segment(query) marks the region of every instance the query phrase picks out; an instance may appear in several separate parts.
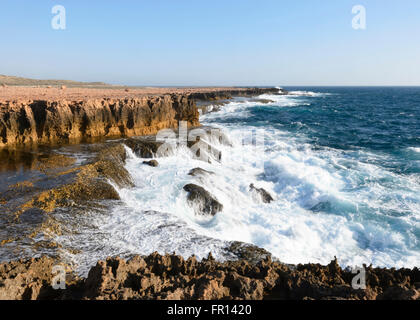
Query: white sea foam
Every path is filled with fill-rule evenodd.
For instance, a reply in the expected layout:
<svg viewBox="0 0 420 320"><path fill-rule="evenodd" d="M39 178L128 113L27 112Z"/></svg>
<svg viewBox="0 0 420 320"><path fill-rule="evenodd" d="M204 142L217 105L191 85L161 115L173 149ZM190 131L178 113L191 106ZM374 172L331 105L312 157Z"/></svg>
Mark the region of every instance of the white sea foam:
<svg viewBox="0 0 420 320"><path fill-rule="evenodd" d="M289 91L288 95L291 96L299 96L316 97L321 97L330 95L332 94L327 93L323 93L308 91Z"/></svg>
<svg viewBox="0 0 420 320"><path fill-rule="evenodd" d="M420 147L409 147L408 150L413 151L419 153L420 153Z"/></svg>

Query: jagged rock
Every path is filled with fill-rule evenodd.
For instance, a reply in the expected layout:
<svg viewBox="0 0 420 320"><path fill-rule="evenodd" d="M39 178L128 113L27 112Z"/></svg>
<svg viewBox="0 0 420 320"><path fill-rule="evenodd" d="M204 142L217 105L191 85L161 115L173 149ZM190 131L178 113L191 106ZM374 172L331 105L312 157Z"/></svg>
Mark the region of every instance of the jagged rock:
<svg viewBox="0 0 420 320"><path fill-rule="evenodd" d="M217 213L223 210L223 205L216 200L210 193L203 188L194 184L189 184L184 186L184 190L188 192L188 196L187 198L189 203L195 210L196 214L205 215L210 215L214 216Z"/></svg>
<svg viewBox="0 0 420 320"><path fill-rule="evenodd" d="M367 268L367 290L354 290L351 285L354 274L349 270L342 270L334 260L327 266L312 264L290 266L277 262L273 262L269 257L254 264L245 260L222 262L216 261L211 255L200 262L194 257L186 259L176 255L162 255L154 253L148 256L136 256L128 260L117 257L98 262L90 270L86 279L81 279L73 275L70 269L66 268L66 290L52 290L52 267L59 262L47 257L0 264L0 299L88 299L111 300L146 299L220 299L247 299L256 300L263 299L322 300L411 299L420 299L418 291L415 286L420 276L418 268L394 270L396 269Z"/></svg>
<svg viewBox="0 0 420 320"><path fill-rule="evenodd" d="M0 300L43 300L48 299L71 298L64 292L67 290L54 290L52 287L52 282L54 275L52 271L54 266L61 265L67 273L65 280L67 289L74 290L73 294L76 294L77 288L77 282L82 281L78 277L74 275L69 267L61 264L49 257L36 258L25 261L21 260L14 262L4 263L0 264Z"/></svg>
<svg viewBox="0 0 420 320"><path fill-rule="evenodd" d="M159 165L158 161L154 160L149 160L151 161L143 161L143 165L144 164L148 165L152 167L158 167Z"/></svg>
<svg viewBox="0 0 420 320"><path fill-rule="evenodd" d="M275 200L272 197L265 189L261 188L257 188L253 185L255 184L251 184L250 186L250 190L253 191L254 191L260 196L262 201L265 203L269 203Z"/></svg>
<svg viewBox="0 0 420 320"><path fill-rule="evenodd" d="M189 171L188 175L192 176L196 176L205 175L214 174L214 172L208 171L204 169L198 167L196 168L195 168Z"/></svg>

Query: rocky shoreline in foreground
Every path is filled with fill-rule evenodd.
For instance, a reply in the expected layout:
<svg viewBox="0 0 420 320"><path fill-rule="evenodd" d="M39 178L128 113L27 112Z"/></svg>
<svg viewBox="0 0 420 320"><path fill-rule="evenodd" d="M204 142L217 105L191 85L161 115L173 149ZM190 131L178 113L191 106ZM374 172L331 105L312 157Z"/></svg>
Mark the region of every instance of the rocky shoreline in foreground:
<svg viewBox="0 0 420 320"><path fill-rule="evenodd" d="M81 213L86 209L100 205L103 200L119 200L119 195L109 182L122 187L130 187L133 183L129 173L124 166L126 158L126 146L143 158L154 158L160 143L143 138L128 138L132 136L156 133L158 129L176 127L179 120L186 121L190 127L199 126L199 121L196 100L217 101L239 95L251 96L279 90L274 88L262 89L252 89L248 88L175 93L159 95L114 98L104 97L99 100L82 99L77 102L65 99L60 101L34 100L0 102L0 135L4 152L14 157L16 147L31 146L41 144L53 145L97 137L117 137L121 140L86 147L93 158L80 165L76 165L71 157L54 154L39 155L38 151L25 163L30 171L42 172L46 178L40 182L36 180L23 181L0 194L0 207L10 219L9 226L12 231L20 221L30 218L41 222L32 230L24 230L20 238L2 238L1 245L5 247L23 239L32 239L41 234L52 236L65 232L52 217L53 211L63 208L71 208ZM272 260L271 255L263 249L240 243L232 243L230 249L236 260L222 263L214 260L211 255L199 263L195 257L187 259L174 255L162 256L156 253L148 256L137 256L127 260L117 257L98 262L89 272L86 278L80 278L69 265L64 265L66 273L66 290L54 290L52 286L54 277L53 267L64 263L54 254L34 259L24 259L0 264L0 299L245 299L354 299L358 300L391 299L420 299L420 272L417 268L396 270L366 267L366 289L352 289L352 282L355 275L349 270L340 268L336 260L325 266L314 264L291 266ZM43 244L53 251L61 246L51 241ZM197 168L192 168L191 174L208 174ZM198 196L208 197L202 190L196 190ZM269 195L254 187L268 201ZM41 246L35 240L33 246Z"/></svg>
<svg viewBox="0 0 420 320"><path fill-rule="evenodd" d="M351 271L341 269L336 260L325 266L314 264L298 265L293 267L277 262L273 262L270 257L253 264L246 260L221 263L214 260L211 255L199 262L194 256L186 260L178 255L160 255L155 253L148 256L136 256L127 261L117 257L98 262L90 271L86 279L79 278L68 270L64 281L58 281L52 271L57 262L48 257L0 264L0 299L30 299L35 300L68 299L123 300L160 299L177 300L181 299L206 300L258 300L267 299L300 300L420 300L420 271L416 268L412 270L406 269L394 270L366 267L366 289L353 289L352 282L354 275ZM53 283L62 288L55 290L51 287Z"/></svg>

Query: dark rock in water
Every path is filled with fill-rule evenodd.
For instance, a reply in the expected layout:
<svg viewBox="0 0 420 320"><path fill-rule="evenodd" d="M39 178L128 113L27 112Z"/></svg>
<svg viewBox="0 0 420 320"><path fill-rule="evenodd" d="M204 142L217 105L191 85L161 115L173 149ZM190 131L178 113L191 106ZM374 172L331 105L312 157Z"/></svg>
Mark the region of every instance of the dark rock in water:
<svg viewBox="0 0 420 320"><path fill-rule="evenodd" d="M214 172L208 171L204 169L198 167L193 169L188 173L188 175L193 176L205 175L210 174L214 174Z"/></svg>
<svg viewBox="0 0 420 320"><path fill-rule="evenodd" d="M249 244L237 241L233 241L228 248L227 246L227 251L231 252L239 258L247 261L252 264L256 264L261 261L265 260L272 257L271 253L262 248Z"/></svg>
<svg viewBox="0 0 420 320"><path fill-rule="evenodd" d="M311 208L309 209L315 213L326 212L330 211L332 208L332 206L330 202L326 201L327 202L320 202Z"/></svg>
<svg viewBox="0 0 420 320"><path fill-rule="evenodd" d="M154 156L158 156L158 152L159 148L163 145L163 142L157 141L156 140L151 138L149 139L142 138L138 139L134 138L129 138L131 139L127 139L123 142L130 148L131 148L136 155L142 158L153 158Z"/></svg>
<svg viewBox="0 0 420 320"><path fill-rule="evenodd" d="M143 161L143 165L144 164L148 165L152 167L158 167L159 165L158 161L154 160L149 160L151 161Z"/></svg>
<svg viewBox="0 0 420 320"><path fill-rule="evenodd" d="M210 215L214 216L217 213L223 210L223 205L216 200L210 193L203 188L194 184L189 184L184 186L184 190L188 192L188 200L191 206L193 206L197 214L204 215Z"/></svg>
<svg viewBox="0 0 420 320"><path fill-rule="evenodd" d="M264 104L274 103L275 101L268 99L254 99L250 101Z"/></svg>
<svg viewBox="0 0 420 320"><path fill-rule="evenodd" d="M252 185L251 183L250 187L251 191L255 191L260 195L263 202L265 203L269 203L275 200L273 198L265 189L261 188L256 188L253 183Z"/></svg>

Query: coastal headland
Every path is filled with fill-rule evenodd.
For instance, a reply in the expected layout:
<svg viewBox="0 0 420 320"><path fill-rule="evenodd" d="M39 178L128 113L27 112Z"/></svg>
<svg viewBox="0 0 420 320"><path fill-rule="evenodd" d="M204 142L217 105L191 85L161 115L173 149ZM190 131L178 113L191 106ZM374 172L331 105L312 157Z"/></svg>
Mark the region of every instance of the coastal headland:
<svg viewBox="0 0 420 320"><path fill-rule="evenodd" d="M199 126L199 114L196 104L196 100L211 101L230 99L234 96L253 96L265 93L279 93L279 89L273 88L107 88L81 88L51 87L16 87L2 86L0 90L0 147L45 145L69 143L77 143L87 139L98 138L109 138L137 136L155 134L160 130L166 128L176 128L179 121L186 121L189 126Z"/></svg>

